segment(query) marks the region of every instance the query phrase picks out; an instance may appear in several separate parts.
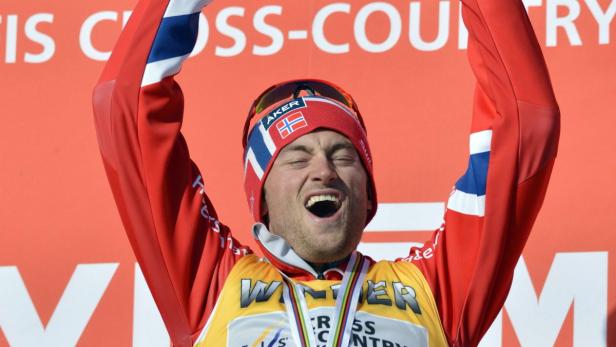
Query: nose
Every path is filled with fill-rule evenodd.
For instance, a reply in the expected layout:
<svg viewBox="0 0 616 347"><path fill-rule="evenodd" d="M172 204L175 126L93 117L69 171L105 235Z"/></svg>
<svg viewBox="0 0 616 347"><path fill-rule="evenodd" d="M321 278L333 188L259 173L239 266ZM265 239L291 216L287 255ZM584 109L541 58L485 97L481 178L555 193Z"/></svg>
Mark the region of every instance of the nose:
<svg viewBox="0 0 616 347"><path fill-rule="evenodd" d="M330 159L323 155L318 155L313 158L311 165L311 173L310 180L315 181L322 182L323 184L327 184L332 182L336 180L338 176L336 169L333 163Z"/></svg>

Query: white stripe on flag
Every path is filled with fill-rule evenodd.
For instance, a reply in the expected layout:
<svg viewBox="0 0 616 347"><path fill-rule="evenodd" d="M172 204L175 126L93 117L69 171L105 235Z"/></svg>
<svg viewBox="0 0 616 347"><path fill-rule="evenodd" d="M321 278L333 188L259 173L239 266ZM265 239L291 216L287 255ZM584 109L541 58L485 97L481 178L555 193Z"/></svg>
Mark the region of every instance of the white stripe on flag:
<svg viewBox="0 0 616 347"><path fill-rule="evenodd" d="M249 148L246 155L246 159L244 169L244 175L246 175L246 172L248 163L250 163L256 175L258 176L259 180L261 180L263 176L264 173L258 162L254 153L251 148Z"/></svg>
<svg viewBox="0 0 616 347"><path fill-rule="evenodd" d="M180 56L154 62L146 65L141 85L141 87L160 82L164 78L171 75L177 74L180 70L182 62L188 57L188 53L187 55Z"/></svg>
<svg viewBox="0 0 616 347"><path fill-rule="evenodd" d="M169 17L173 16L184 15L200 12L202 8L213 0L171 0L169 3L164 15L164 17Z"/></svg>
<svg viewBox="0 0 616 347"><path fill-rule="evenodd" d="M371 222L366 226L365 231L371 232L386 231L421 231L436 230L442 224L445 207L444 203L440 202L428 202L426 203L380 203L378 207L377 213Z"/></svg>
<svg viewBox="0 0 616 347"><path fill-rule="evenodd" d="M271 154L273 155L276 150L276 147L268 131L266 130L261 122L259 122L259 126L258 127L261 134L264 142L270 153Z"/></svg>
<svg viewBox="0 0 616 347"><path fill-rule="evenodd" d="M479 196L472 194L467 193L457 190L455 190L450 196L448 201L447 208L451 210L459 212L463 214L469 215L473 215L483 217L485 213L485 195Z"/></svg>
<svg viewBox="0 0 616 347"><path fill-rule="evenodd" d="M479 153L488 152L490 151L491 140L492 134L492 130L485 130L477 132L470 134L470 138L469 142L470 152L471 155Z"/></svg>

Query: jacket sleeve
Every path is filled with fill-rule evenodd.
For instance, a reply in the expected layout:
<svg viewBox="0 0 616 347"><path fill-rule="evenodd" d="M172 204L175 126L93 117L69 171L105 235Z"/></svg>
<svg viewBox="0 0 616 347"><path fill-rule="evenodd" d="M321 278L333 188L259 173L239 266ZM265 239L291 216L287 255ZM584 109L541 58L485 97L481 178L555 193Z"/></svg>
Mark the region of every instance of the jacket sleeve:
<svg viewBox="0 0 616 347"><path fill-rule="evenodd" d="M174 78L196 42L199 13L208 0L141 0L133 12L93 93L95 122L100 150L107 175L122 221L135 254L159 309L174 345L181 346L191 345L208 318L226 278L234 263L249 251L231 238L228 228L218 221L216 213L204 191L204 182L197 168L191 160L185 141L180 132L183 109L183 95Z"/></svg>
<svg viewBox="0 0 616 347"><path fill-rule="evenodd" d="M476 346L504 303L510 287L515 267L544 198L556 154L559 134L559 113L542 53L521 0L461 0L463 19L469 31L468 58L476 80L470 139L470 155L467 171L456 183L448 201L443 225L422 248L414 248L405 260L414 262L424 273L433 290L447 338L452 346Z"/></svg>

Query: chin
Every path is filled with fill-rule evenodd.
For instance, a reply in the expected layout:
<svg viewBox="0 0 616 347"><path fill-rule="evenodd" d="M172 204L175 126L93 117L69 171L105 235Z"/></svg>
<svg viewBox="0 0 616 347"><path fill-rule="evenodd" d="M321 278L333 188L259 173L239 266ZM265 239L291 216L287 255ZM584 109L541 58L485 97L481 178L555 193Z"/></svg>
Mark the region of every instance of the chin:
<svg viewBox="0 0 616 347"><path fill-rule="evenodd" d="M338 215L327 218L319 218L313 215L307 213L294 221L287 221L271 231L280 230L284 232L279 235L283 236L300 257L312 263L326 263L341 260L348 256L357 246L361 238L363 227L363 223L358 224L344 208L339 211ZM296 227L287 227L292 225Z"/></svg>

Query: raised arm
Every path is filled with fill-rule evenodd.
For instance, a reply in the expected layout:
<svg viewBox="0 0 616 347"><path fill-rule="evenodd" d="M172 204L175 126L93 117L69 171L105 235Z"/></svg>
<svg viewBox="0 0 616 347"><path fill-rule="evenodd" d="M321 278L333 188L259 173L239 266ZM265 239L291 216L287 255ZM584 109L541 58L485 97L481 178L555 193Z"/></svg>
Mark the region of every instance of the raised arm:
<svg viewBox="0 0 616 347"><path fill-rule="evenodd" d="M543 200L556 154L559 132L559 112L541 51L521 0L462 0L464 21L469 31L468 57L477 82L476 86L470 140L470 157L467 171L457 182L448 202L444 225L422 249L413 249L407 260L412 261L422 269L433 289L448 339L452 346L475 346L500 310L509 290L514 269Z"/></svg>
<svg viewBox="0 0 616 347"><path fill-rule="evenodd" d="M143 0L138 3L111 56L94 91L93 102L96 128L103 162L121 218L136 256L174 344L180 346L192 345L193 340L205 323L231 267L239 257L247 252L232 239L227 228L218 221L214 210L203 189L203 180L197 168L190 159L186 144L180 132L183 109L183 97L180 88L173 78L194 46L198 29L198 16L206 0Z"/></svg>

